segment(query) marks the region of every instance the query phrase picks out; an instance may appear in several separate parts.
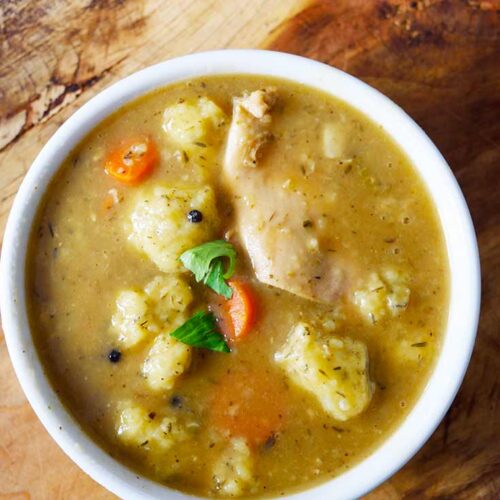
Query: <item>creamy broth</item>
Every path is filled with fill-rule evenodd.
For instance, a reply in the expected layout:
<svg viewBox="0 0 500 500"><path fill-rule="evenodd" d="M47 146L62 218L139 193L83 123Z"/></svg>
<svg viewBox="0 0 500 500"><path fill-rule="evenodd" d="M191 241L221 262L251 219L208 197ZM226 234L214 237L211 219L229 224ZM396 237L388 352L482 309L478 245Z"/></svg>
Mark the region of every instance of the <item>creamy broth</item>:
<svg viewBox="0 0 500 500"><path fill-rule="evenodd" d="M428 193L406 156L382 129L346 103L318 91L284 80L241 75L195 79L152 92L117 111L88 135L62 163L61 170L49 188L33 230L28 261L27 291L33 336L52 385L77 421L108 453L135 470L166 485L201 496L277 496L303 489L347 471L383 442L409 412L425 385L438 354L448 311L448 264L440 223ZM213 221L207 208L192 247L211 240L228 239L237 251L235 279L247 283L255 300L256 320L246 337L228 341L231 354L193 347L181 354L191 358L168 386L162 378L154 389L143 368L158 334L168 334L198 311L213 310L217 318L225 301L180 265L175 271L162 272L180 257L169 245L156 260L137 234L138 203L147 208L147 193L160 197L154 187L186 189L210 188L214 196ZM322 396L313 379L304 382L304 368L284 353L296 348L292 338L311 329L320 352L346 349L347 362L368 355L368 369L350 371L364 386L343 405L340 378L336 396ZM146 326L132 326L145 336L135 343L125 339L116 313L121 292L129 290L153 304L148 284L169 275L181 280L193 299L181 313L144 334ZM232 126L233 98L266 88L275 88L276 101L270 105L264 145L257 152L255 165L240 164L242 175L226 175L228 132ZM126 137L149 137L159 152L153 173L136 185L125 185L103 170L110 152ZM276 206L266 223L278 245L283 235L311 250L311 260L290 246L290 260L296 259L299 271L287 272L288 261L271 262L271 275L263 280L258 257L270 244L263 232L245 240L251 213ZM204 110L207 140L197 140L184 147L176 128L178 104L198 103L206 97L219 108ZM314 258L321 266L325 256L338 272L324 288L315 283L297 284ZM257 188L242 202L248 174L257 176ZM193 227L187 217L179 222L180 231ZM325 377L334 377L346 367L336 366ZM182 287L175 285L170 292L176 299ZM321 282L326 274L309 278ZM332 400L340 407L329 411ZM303 212L309 217L295 220Z"/></svg>

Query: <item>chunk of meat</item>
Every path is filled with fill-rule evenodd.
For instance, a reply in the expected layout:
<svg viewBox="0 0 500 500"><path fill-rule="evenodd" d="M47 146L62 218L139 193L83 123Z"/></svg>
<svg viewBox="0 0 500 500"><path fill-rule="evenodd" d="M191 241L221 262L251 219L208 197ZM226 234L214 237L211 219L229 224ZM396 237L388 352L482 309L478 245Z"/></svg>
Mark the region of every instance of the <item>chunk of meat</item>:
<svg viewBox="0 0 500 500"><path fill-rule="evenodd" d="M256 167L261 148L273 138L270 128L271 120L270 112L276 100L276 89L272 87L256 91L233 99L233 115L228 137L225 159L226 168L230 171L237 172L240 166L249 167Z"/></svg>
<svg viewBox="0 0 500 500"><path fill-rule="evenodd" d="M368 355L366 346L361 342L348 338L341 338L330 336L324 340L311 326L304 323L299 323L293 327L280 351L275 354L275 359L293 382L315 396L325 411L336 419L344 421L360 414L367 406L371 400L374 384L369 380L368 365Z"/></svg>
<svg viewBox="0 0 500 500"><path fill-rule="evenodd" d="M234 99L233 116L229 131L224 163L225 184L234 205L236 228L249 255L257 277L260 281L315 301L330 303L338 297L343 285L343 272L335 257L325 249L318 228L310 221L321 218L321 214L315 212L314 207L301 190L283 190L283 178L270 166L258 164L264 152L264 145L270 141L273 135L271 129L272 121L271 112L277 99L277 89L269 88L255 91Z"/></svg>

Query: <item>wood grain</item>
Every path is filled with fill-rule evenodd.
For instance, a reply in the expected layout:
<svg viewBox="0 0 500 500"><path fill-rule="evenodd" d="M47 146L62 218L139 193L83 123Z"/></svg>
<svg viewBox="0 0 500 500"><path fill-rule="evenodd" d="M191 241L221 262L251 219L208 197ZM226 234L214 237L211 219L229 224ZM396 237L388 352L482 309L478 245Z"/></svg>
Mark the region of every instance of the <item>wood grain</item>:
<svg viewBox="0 0 500 500"><path fill-rule="evenodd" d="M477 344L462 389L440 427L417 456L390 480L367 497L371 499L428 498L500 498L500 442L498 438L500 387L500 165L500 1L424 0L415 1L341 0L303 2L284 0L127 1L123 0L5 0L0 3L0 234L12 201L27 168L51 134L80 105L105 86L138 69L173 56L199 50L226 47L267 47L308 56L348 71L384 92L412 115L436 143L452 167L469 203L478 235L482 266L483 300ZM112 498L65 457L41 426L21 393L8 359L3 336L0 340L0 499Z"/></svg>

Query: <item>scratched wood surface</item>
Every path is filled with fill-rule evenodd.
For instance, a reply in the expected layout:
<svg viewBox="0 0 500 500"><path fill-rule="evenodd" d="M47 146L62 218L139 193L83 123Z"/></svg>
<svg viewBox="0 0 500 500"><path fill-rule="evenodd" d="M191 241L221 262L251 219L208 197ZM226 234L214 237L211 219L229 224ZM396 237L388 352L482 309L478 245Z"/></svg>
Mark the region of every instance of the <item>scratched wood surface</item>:
<svg viewBox="0 0 500 500"><path fill-rule="evenodd" d="M427 132L447 158L464 191L474 219L481 251L483 300L477 344L462 389L440 427L415 458L396 475L368 496L371 500L410 498L500 498L500 379L500 35L500 1L424 0L334 0L328 1L246 0L1 0L0 5L0 235L16 191L32 160L57 127L78 107L107 85L134 71L173 56L200 50L229 47L264 47L305 55L348 71L381 90L408 111ZM35 417L16 381L0 332L0 499L88 499L113 497L79 470L58 448Z"/></svg>

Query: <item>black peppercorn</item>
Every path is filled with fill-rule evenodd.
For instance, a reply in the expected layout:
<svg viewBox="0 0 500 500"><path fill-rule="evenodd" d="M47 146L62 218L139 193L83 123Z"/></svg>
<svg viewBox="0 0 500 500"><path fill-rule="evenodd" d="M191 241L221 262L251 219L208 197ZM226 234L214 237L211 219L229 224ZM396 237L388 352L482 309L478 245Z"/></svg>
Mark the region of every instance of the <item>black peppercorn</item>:
<svg viewBox="0 0 500 500"><path fill-rule="evenodd" d="M109 362L116 363L120 360L121 356L121 352L115 349L112 349L108 355Z"/></svg>
<svg viewBox="0 0 500 500"><path fill-rule="evenodd" d="M192 210L188 213L187 217L189 222L194 223L198 223L202 221L203 219L203 214L198 210Z"/></svg>
<svg viewBox="0 0 500 500"><path fill-rule="evenodd" d="M174 408L182 408L183 404L183 399L181 396L175 395L170 399L170 405Z"/></svg>

